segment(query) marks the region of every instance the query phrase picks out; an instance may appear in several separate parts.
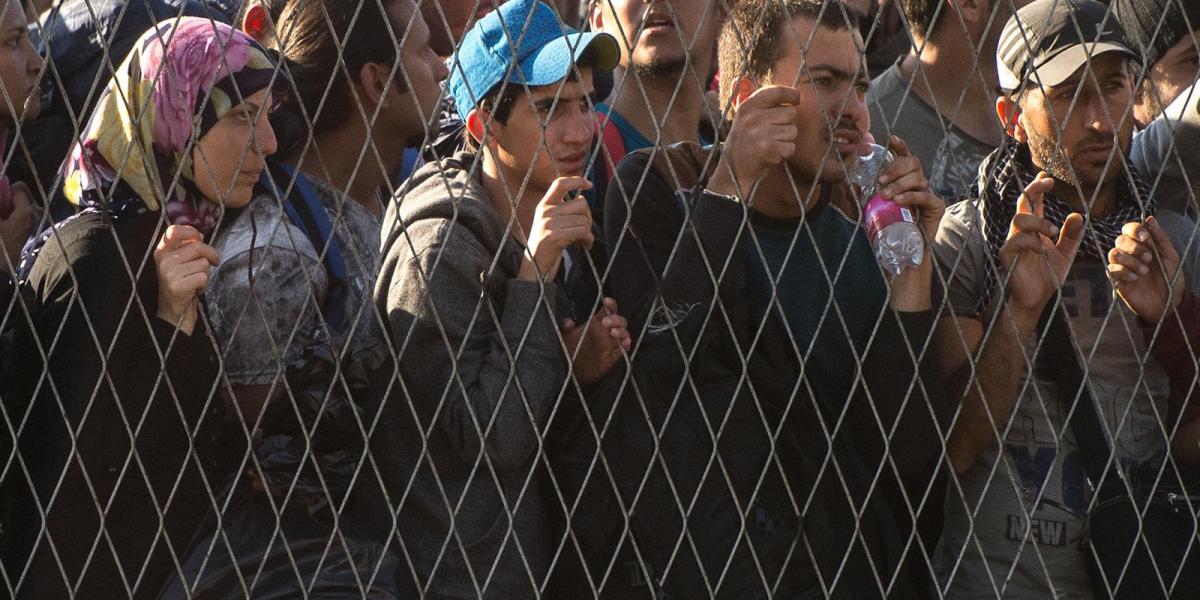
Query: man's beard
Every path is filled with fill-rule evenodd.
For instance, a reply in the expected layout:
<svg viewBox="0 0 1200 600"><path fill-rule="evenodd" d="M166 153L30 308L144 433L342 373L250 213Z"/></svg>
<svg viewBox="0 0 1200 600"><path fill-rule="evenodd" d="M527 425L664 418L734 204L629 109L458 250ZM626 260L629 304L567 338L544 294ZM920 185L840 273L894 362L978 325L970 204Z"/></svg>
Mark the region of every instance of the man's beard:
<svg viewBox="0 0 1200 600"><path fill-rule="evenodd" d="M1115 177L1119 174L1121 161L1118 157L1110 160L1106 169L1095 178L1090 180L1080 180L1078 171L1073 166L1060 144L1050 136L1046 136L1029 131L1029 148L1035 165L1041 165L1041 168L1058 181L1080 188L1086 193L1090 193ZM1078 142L1076 147L1086 147L1092 144L1110 141L1108 136L1093 133ZM1129 147L1117 144L1112 151L1125 155Z"/></svg>
<svg viewBox="0 0 1200 600"><path fill-rule="evenodd" d="M1147 78L1145 85L1145 89L1141 99L1145 107L1147 125L1152 120L1157 118L1163 114L1165 108L1161 100L1162 96L1156 84L1155 84Z"/></svg>
<svg viewBox="0 0 1200 600"><path fill-rule="evenodd" d="M681 59L663 60L652 60L648 62L639 62L632 65L632 70L638 78L649 79L681 74L686 66L686 59L680 58Z"/></svg>
<svg viewBox="0 0 1200 600"><path fill-rule="evenodd" d="M1061 182L1076 185L1078 181L1075 173L1068 159L1056 141L1047 136L1029 132L1029 147L1034 164L1038 165L1055 179Z"/></svg>

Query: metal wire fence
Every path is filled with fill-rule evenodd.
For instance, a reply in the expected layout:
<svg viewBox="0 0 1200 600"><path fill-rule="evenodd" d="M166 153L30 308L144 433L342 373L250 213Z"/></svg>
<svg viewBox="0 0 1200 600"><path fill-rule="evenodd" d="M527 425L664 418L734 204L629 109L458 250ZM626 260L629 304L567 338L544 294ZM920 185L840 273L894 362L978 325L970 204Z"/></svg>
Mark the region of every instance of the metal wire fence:
<svg viewBox="0 0 1200 600"><path fill-rule="evenodd" d="M23 598L346 597L397 598L1191 598L1200 587L1197 371L1200 277L1194 170L1200 133L1200 6L1188 0L506 0L75 0L7 2L0 20L0 121L5 125L0 195L1 293L0 595Z"/></svg>

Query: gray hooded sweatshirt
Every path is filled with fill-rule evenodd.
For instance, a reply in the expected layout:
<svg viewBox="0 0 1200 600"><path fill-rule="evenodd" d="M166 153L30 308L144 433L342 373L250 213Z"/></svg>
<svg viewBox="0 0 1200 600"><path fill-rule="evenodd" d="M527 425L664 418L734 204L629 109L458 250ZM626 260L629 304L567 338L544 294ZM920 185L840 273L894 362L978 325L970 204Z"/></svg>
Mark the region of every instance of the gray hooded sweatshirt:
<svg viewBox="0 0 1200 600"><path fill-rule="evenodd" d="M553 408L563 394L567 363L555 319L556 285L516 280L523 249L490 203L478 178L473 154L461 153L418 170L387 210L382 229L382 268L375 290L376 301L388 321L391 344L399 363L372 444L393 510L399 509L397 526L402 552L411 557L420 588L433 598L531 598L544 581L549 559L540 438Z"/></svg>

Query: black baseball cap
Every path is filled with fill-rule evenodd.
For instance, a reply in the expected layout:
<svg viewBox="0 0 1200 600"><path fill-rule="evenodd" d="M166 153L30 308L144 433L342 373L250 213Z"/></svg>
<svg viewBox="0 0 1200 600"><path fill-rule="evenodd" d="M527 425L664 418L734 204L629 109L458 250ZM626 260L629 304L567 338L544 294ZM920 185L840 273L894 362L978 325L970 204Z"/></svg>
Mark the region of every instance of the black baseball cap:
<svg viewBox="0 0 1200 600"><path fill-rule="evenodd" d="M1058 85L1069 78L1092 58L1110 52L1119 52L1136 61L1140 56L1132 50L1121 25L1109 12L1105 5L1095 0L1037 0L1022 8L1008 20L1001 34L996 56L1000 87L1006 92L1015 92L1028 82L1049 86Z"/></svg>

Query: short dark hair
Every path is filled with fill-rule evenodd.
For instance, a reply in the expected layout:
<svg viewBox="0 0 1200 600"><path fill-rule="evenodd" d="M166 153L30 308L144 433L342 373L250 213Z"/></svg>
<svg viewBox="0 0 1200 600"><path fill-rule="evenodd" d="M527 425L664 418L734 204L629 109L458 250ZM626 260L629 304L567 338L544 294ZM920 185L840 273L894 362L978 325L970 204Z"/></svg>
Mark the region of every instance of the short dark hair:
<svg viewBox="0 0 1200 600"><path fill-rule="evenodd" d="M721 74L720 93L722 106L728 103L739 79L746 78L759 83L769 78L773 64L784 54L784 32L795 19L804 18L814 21L820 26L838 30L858 31L859 15L839 0L740 0L730 12L721 32L718 47L719 70Z"/></svg>
<svg viewBox="0 0 1200 600"><path fill-rule="evenodd" d="M946 4L945 0L902 0L901 5L910 30L915 37L926 39L928 38L941 14L943 6Z"/></svg>
<svg viewBox="0 0 1200 600"><path fill-rule="evenodd" d="M478 106L489 112L491 121L506 125L514 108L525 92L527 86L517 83L508 83L502 82L486 94L480 101ZM468 150L476 152L479 148L479 144L470 133L465 133L465 142ZM589 68L593 66L594 60L589 52L578 61L577 66L583 68ZM572 68L565 79L573 82L577 77L576 70ZM534 87L546 87L544 86L530 86Z"/></svg>
<svg viewBox="0 0 1200 600"><path fill-rule="evenodd" d="M398 2L405 6L403 23L421 17L412 0L296 0L288 3L277 24L279 51L287 66L294 88L289 90L288 102L313 120L313 133L332 131L344 124L357 110L355 98L351 88L364 65L370 63L393 65L398 71L393 83L401 93L407 91L399 58L399 47L408 30L404 28L393 31L386 8Z"/></svg>
<svg viewBox="0 0 1200 600"><path fill-rule="evenodd" d="M502 82L498 87L494 88L481 99L478 106L489 112L492 121L502 124L507 124L517 100L525 91L524 85L510 83L506 85ZM480 144L469 132L465 132L465 146L468 151L475 152L479 150Z"/></svg>
<svg viewBox="0 0 1200 600"><path fill-rule="evenodd" d="M490 113L492 120L503 124L507 123L517 99L524 91L525 87L519 84L510 83L500 85L487 94L480 102L479 106Z"/></svg>
<svg viewBox="0 0 1200 600"><path fill-rule="evenodd" d="M502 81L487 92L479 102L478 106L490 113L492 120L506 125L516 101L524 92L526 88L523 84ZM589 49L576 62L577 68L594 68L595 60L594 52ZM571 69L565 79L569 81L574 81L577 75L575 69Z"/></svg>

